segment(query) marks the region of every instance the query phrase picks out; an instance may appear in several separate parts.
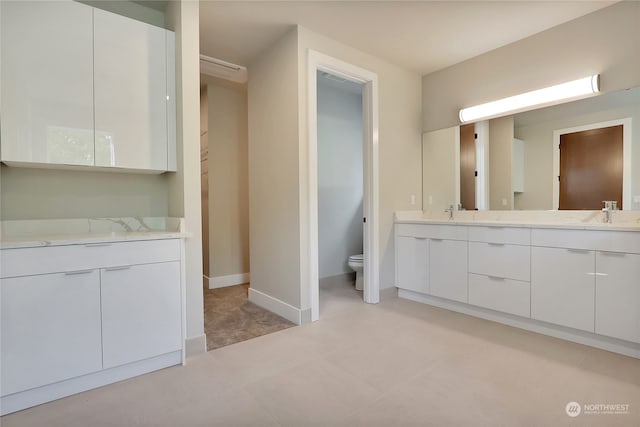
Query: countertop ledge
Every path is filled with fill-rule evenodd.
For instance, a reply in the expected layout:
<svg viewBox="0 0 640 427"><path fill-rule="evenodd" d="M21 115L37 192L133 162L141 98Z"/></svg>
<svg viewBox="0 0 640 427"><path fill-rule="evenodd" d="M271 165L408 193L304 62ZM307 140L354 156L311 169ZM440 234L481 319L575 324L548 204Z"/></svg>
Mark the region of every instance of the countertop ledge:
<svg viewBox="0 0 640 427"><path fill-rule="evenodd" d="M32 220L14 220L0 221L0 249L10 249L54 246L79 245L148 240L185 238L193 237L193 233L186 231L183 218L167 217L122 217L118 218L87 218Z"/></svg>
<svg viewBox="0 0 640 427"><path fill-rule="evenodd" d="M472 226L530 228L590 230L613 231L640 231L640 211L615 211L612 223L602 223L602 212L598 211L455 211L453 219L449 219L449 212L395 211L394 222L398 224L420 224Z"/></svg>
<svg viewBox="0 0 640 427"><path fill-rule="evenodd" d="M15 249L54 246L77 245L82 245L98 243L109 243L133 241L166 239L187 238L192 237L192 233L184 232L170 232L154 231L152 232L122 232L100 233L91 233L68 235L32 236L4 238L0 243L0 250L5 249Z"/></svg>

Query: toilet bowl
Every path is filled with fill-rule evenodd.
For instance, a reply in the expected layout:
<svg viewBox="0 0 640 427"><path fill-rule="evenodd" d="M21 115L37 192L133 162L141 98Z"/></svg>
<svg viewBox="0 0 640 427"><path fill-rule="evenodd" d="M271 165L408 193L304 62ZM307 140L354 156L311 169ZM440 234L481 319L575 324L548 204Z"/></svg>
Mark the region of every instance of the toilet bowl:
<svg viewBox="0 0 640 427"><path fill-rule="evenodd" d="M364 280L363 274L364 264L364 259L363 254L357 254L349 256L348 263L349 267L356 272L356 279L355 286L357 290L363 290Z"/></svg>

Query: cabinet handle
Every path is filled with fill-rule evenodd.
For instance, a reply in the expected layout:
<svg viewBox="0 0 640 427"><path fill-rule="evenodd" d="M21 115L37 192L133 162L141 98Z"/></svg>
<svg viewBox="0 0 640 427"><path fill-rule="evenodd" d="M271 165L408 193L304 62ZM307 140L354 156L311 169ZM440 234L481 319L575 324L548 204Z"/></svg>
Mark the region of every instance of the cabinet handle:
<svg viewBox="0 0 640 427"><path fill-rule="evenodd" d="M592 272L588 272L585 274L592 276L605 277L609 275L606 273Z"/></svg>
<svg viewBox="0 0 640 427"><path fill-rule="evenodd" d="M504 277L494 276L488 275L489 279L499 281L504 281L505 279Z"/></svg>
<svg viewBox="0 0 640 427"><path fill-rule="evenodd" d="M415 239L420 240L425 240L428 238L426 237L414 237Z"/></svg>
<svg viewBox="0 0 640 427"><path fill-rule="evenodd" d="M608 256L617 257L621 257L621 258L626 256L627 255L626 253L616 252L601 252L603 255Z"/></svg>
<svg viewBox="0 0 640 427"><path fill-rule="evenodd" d="M442 242L443 240L444 239L436 238L432 238L431 240L435 242Z"/></svg>
<svg viewBox="0 0 640 427"><path fill-rule="evenodd" d="M582 249L578 249L568 248L567 251L571 253L584 254L586 254L590 252L589 250Z"/></svg>
<svg viewBox="0 0 640 427"><path fill-rule="evenodd" d="M86 244L83 246L88 247L97 247L110 246L113 244L109 243L89 243L91 244Z"/></svg>
<svg viewBox="0 0 640 427"><path fill-rule="evenodd" d="M75 271L67 272L63 273L68 276L75 275L79 275L92 273L95 270L81 270L79 271Z"/></svg>
<svg viewBox="0 0 640 427"><path fill-rule="evenodd" d="M506 245L503 243L488 242L489 245L492 246L497 246L501 247Z"/></svg>
<svg viewBox="0 0 640 427"><path fill-rule="evenodd" d="M131 266L121 266L117 267L113 267L105 268L105 271L111 271L126 270L131 268Z"/></svg>

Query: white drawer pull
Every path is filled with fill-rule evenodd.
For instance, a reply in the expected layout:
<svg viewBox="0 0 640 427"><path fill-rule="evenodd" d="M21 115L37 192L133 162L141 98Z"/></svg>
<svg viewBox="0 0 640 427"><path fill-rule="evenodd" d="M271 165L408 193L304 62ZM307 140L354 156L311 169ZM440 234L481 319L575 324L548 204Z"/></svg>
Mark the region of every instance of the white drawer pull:
<svg viewBox="0 0 640 427"><path fill-rule="evenodd" d="M435 242L442 242L443 240L444 239L436 238L432 238L431 240Z"/></svg>
<svg viewBox="0 0 640 427"><path fill-rule="evenodd" d="M591 272L587 272L586 274L592 276L594 276L605 277L609 275L607 273Z"/></svg>
<svg viewBox="0 0 640 427"><path fill-rule="evenodd" d="M425 240L428 238L424 237L415 237L415 239L420 240Z"/></svg>
<svg viewBox="0 0 640 427"><path fill-rule="evenodd" d="M500 281L504 281L505 279L505 278L497 276L493 276L489 275L488 278L492 280Z"/></svg>
<svg viewBox="0 0 640 427"><path fill-rule="evenodd" d="M64 274L69 276L74 275L79 275L92 273L95 270L79 270L81 271L77 271L65 272Z"/></svg>
<svg viewBox="0 0 640 427"><path fill-rule="evenodd" d="M113 271L126 270L131 268L131 266L121 266L117 267L113 267L105 268L105 271Z"/></svg>
<svg viewBox="0 0 640 427"><path fill-rule="evenodd" d="M505 246L505 245L506 244L502 243L489 242L488 244L491 246L496 246L500 247Z"/></svg>
<svg viewBox="0 0 640 427"><path fill-rule="evenodd" d="M579 249L568 248L567 251L571 253L584 254L591 252L589 250Z"/></svg>
<svg viewBox="0 0 640 427"><path fill-rule="evenodd" d="M89 243L91 244L86 244L83 246L88 247L97 247L110 246L113 244L109 243Z"/></svg>

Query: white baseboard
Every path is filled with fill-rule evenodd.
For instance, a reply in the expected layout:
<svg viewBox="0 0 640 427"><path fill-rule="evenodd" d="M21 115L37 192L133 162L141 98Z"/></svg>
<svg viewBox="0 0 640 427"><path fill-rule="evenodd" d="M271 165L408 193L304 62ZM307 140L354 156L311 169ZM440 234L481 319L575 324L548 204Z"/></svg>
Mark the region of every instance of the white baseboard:
<svg viewBox="0 0 640 427"><path fill-rule="evenodd" d="M310 318L310 308L308 316L304 312L307 310L302 310L271 296L254 289L250 287L248 296L250 301L261 307L266 309L298 325L303 324L303 316Z"/></svg>
<svg viewBox="0 0 640 427"><path fill-rule="evenodd" d="M398 289L398 297L442 308L492 321L565 340L617 353L636 358L640 358L640 344L632 343L587 332L581 331L528 318L521 317L475 306L402 289Z"/></svg>
<svg viewBox="0 0 640 427"><path fill-rule="evenodd" d="M242 284L249 283L250 279L250 273L241 273L237 274L227 275L225 276L207 277L209 285L209 289L213 289L231 286Z"/></svg>
<svg viewBox="0 0 640 427"><path fill-rule="evenodd" d="M203 334L198 336L185 339L185 351L186 357L189 357L204 353L207 351L206 342L206 336L207 335Z"/></svg>

